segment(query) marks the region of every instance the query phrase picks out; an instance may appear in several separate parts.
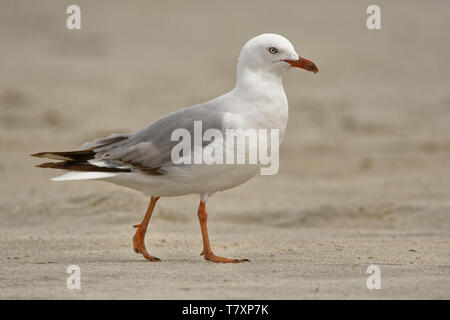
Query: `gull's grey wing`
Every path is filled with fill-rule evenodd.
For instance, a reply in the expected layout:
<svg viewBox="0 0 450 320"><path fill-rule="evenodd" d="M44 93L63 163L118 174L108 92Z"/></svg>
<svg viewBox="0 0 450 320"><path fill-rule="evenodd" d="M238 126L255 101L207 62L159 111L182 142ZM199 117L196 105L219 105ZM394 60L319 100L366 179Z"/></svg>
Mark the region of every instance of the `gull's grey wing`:
<svg viewBox="0 0 450 320"><path fill-rule="evenodd" d="M194 121L202 121L202 135L205 130L213 128L223 130L223 119L224 113L223 108L219 108L216 101L213 100L208 102L174 112L154 122L133 134L127 135L113 135L105 139L98 139L83 146L92 147L99 146L94 149L95 153L95 161L100 161L108 167L133 168L152 174L164 174L165 168L176 165L171 161L171 154L172 148L180 141L171 141L172 132L178 128L182 128L189 131L193 140L194 125ZM108 139L112 140L117 139L117 141L107 145L103 145Z"/></svg>

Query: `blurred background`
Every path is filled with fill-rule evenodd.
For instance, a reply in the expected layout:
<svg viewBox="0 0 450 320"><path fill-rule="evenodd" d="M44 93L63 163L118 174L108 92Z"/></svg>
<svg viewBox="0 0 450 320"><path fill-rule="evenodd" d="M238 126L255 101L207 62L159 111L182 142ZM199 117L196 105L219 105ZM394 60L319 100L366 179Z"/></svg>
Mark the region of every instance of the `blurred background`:
<svg viewBox="0 0 450 320"><path fill-rule="evenodd" d="M382 297L364 288L366 264L388 265L393 287L384 291L384 297L449 297L450 199L450 46L448 40L450 3L446 1L376 1L381 8L381 30L368 30L366 25L368 1L4 1L0 1L0 233L2 297L66 297L221 298ZM196 217L197 196L167 198L160 201L147 241L169 268L132 263L141 259L132 252L130 227L143 217L147 199L135 192L100 182L51 183L48 179L59 173L32 167L39 162L27 155L41 151L70 150L89 140L116 132L132 132L170 112L218 96L234 87L236 61L242 45L255 34L278 33L289 39L300 55L315 62L321 71L316 75L295 69L283 79L291 113L285 140L281 146L280 171L276 176L257 177L239 188L215 195L209 202L211 238L218 255L246 255L256 263L246 269L215 269L200 260L201 242ZM92 276L82 293L70 293L63 285L65 264L83 263ZM139 272L158 272L166 277L158 293L126 288L131 276L138 280ZM81 7L81 30L66 29L66 7L74 3ZM93 274L111 276L109 297L97 286ZM201 278L185 265L201 263L210 284L197 285ZM266 273L267 282L257 276ZM100 260L108 269L96 265ZM157 281L153 275L145 281Z"/></svg>

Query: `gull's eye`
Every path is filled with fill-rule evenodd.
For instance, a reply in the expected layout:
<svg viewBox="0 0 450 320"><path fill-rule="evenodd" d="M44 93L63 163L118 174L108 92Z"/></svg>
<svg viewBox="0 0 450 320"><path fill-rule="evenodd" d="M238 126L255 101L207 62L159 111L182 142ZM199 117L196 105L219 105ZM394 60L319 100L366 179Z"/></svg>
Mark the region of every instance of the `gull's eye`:
<svg viewBox="0 0 450 320"><path fill-rule="evenodd" d="M270 54L274 54L278 53L278 49L274 47L270 47L268 50Z"/></svg>

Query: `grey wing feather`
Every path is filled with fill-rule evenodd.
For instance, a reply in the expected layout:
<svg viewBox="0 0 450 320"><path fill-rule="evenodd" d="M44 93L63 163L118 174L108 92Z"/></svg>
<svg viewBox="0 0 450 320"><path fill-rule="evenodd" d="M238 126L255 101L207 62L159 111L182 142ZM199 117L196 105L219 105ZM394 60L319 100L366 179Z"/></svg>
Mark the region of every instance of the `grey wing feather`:
<svg viewBox="0 0 450 320"><path fill-rule="evenodd" d="M97 148L107 145L111 145L115 144L120 141L126 140L131 136L128 134L120 134L114 133L107 137L98 139L84 143L79 149L82 150Z"/></svg>
<svg viewBox="0 0 450 320"><path fill-rule="evenodd" d="M179 141L171 141L172 132L176 129L181 128L188 130L193 138L194 125L194 121L202 121L202 131L212 128L222 130L224 113L213 101L184 109L174 112L156 121L133 134L127 135L112 135L107 138L95 140L84 145L88 147L94 147L96 153L95 160L103 161L107 166L118 167L127 167L136 168L151 174L164 174L166 168L175 165L171 159L171 152L173 148ZM114 142L111 144L103 145L109 140Z"/></svg>

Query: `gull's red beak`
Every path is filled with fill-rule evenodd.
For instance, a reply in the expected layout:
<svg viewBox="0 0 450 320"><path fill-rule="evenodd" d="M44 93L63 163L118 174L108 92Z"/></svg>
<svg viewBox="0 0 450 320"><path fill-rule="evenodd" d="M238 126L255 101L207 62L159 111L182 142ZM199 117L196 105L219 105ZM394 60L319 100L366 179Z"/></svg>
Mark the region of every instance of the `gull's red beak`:
<svg viewBox="0 0 450 320"><path fill-rule="evenodd" d="M312 61L299 57L299 59L297 60L283 60L286 62L295 67L301 68L306 70L309 71L316 73L318 72L318 68Z"/></svg>

